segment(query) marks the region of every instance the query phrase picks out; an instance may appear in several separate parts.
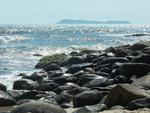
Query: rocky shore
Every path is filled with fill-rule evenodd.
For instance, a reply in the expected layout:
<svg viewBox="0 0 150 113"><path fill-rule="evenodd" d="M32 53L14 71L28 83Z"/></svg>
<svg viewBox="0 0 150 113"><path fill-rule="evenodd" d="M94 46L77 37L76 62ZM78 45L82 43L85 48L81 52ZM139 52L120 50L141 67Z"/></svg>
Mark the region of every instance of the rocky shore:
<svg viewBox="0 0 150 113"><path fill-rule="evenodd" d="M24 73L18 74L23 78L14 82L12 90L7 90L6 86L0 83L0 113L150 113L150 60L150 42L139 42L132 45L125 45L117 47L111 47L104 50L90 50L72 51L69 55L63 54L57 54L43 57L38 63L35 67L43 71L33 73L32 75L28 75Z"/></svg>

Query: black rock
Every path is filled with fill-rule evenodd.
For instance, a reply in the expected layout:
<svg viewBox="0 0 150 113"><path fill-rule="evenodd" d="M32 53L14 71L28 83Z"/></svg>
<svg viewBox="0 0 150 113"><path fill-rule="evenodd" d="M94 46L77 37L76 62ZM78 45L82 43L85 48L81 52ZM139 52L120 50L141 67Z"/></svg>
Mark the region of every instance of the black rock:
<svg viewBox="0 0 150 113"><path fill-rule="evenodd" d="M89 91L85 91L76 95L73 99L73 106L76 107L82 107L86 105L92 105L96 104L101 100L103 96L99 91L95 90L91 90Z"/></svg>
<svg viewBox="0 0 150 113"><path fill-rule="evenodd" d="M35 89L39 91L52 91L57 88L59 87L59 85L53 82L49 83L42 83L38 85Z"/></svg>
<svg viewBox="0 0 150 113"><path fill-rule="evenodd" d="M51 104L44 103L40 102L30 102L23 104L14 109L11 113L29 113L27 112L36 113L65 113L67 112L63 109L55 105Z"/></svg>
<svg viewBox="0 0 150 113"><path fill-rule="evenodd" d="M77 72L85 69L89 67L92 67L92 63L84 63L80 64L77 64L70 66L66 72L66 73L70 73L73 74Z"/></svg>
<svg viewBox="0 0 150 113"><path fill-rule="evenodd" d="M150 55L144 54L142 55L140 55L134 58L131 62L135 62L144 63L150 64Z"/></svg>
<svg viewBox="0 0 150 113"><path fill-rule="evenodd" d="M70 76L60 76L62 77L57 77L53 79L54 82L60 85L64 85L64 84L69 82L74 83L76 83L77 79L76 77Z"/></svg>
<svg viewBox="0 0 150 113"><path fill-rule="evenodd" d="M129 78L134 75L138 77L141 77L145 75L149 72L150 72L150 65L149 64L141 63L125 63L121 66L120 70L120 74L125 76Z"/></svg>
<svg viewBox="0 0 150 113"><path fill-rule="evenodd" d="M0 106L12 106L16 104L16 101L10 96L6 93L0 90Z"/></svg>
<svg viewBox="0 0 150 113"><path fill-rule="evenodd" d="M129 49L133 51L137 51L142 50L147 47L150 46L150 43L148 42L140 42L136 43L132 45L127 49Z"/></svg>
<svg viewBox="0 0 150 113"><path fill-rule="evenodd" d="M141 99L137 99L132 101L127 105L127 109L132 110L141 109L139 108L143 108L147 107L145 108L150 108L150 98L143 98Z"/></svg>
<svg viewBox="0 0 150 113"><path fill-rule="evenodd" d="M113 80L111 79L105 78L107 77L101 77L103 78L95 79L83 85L85 87L90 87L88 88L97 87L105 87L109 85L113 84Z"/></svg>
<svg viewBox="0 0 150 113"><path fill-rule="evenodd" d="M85 61L83 57L79 57L75 56L76 57L72 57L63 61L60 63L58 64L61 66L66 66L76 64L84 63Z"/></svg>
<svg viewBox="0 0 150 113"><path fill-rule="evenodd" d="M33 82L35 81L24 79L20 79L22 80L18 80L14 82L13 87L14 90L31 90L35 89L36 86L37 88L38 84L39 83Z"/></svg>
<svg viewBox="0 0 150 113"><path fill-rule="evenodd" d="M7 89L7 87L5 85L0 83L0 90L4 91L5 93Z"/></svg>
<svg viewBox="0 0 150 113"><path fill-rule="evenodd" d="M60 66L59 66L55 64L50 64L48 65L44 68L42 69L44 70L48 72L48 71L52 71L61 70Z"/></svg>
<svg viewBox="0 0 150 113"><path fill-rule="evenodd" d="M66 93L62 93L60 94L55 97L56 102L60 105L64 103L70 103L72 99L72 96L70 94Z"/></svg>

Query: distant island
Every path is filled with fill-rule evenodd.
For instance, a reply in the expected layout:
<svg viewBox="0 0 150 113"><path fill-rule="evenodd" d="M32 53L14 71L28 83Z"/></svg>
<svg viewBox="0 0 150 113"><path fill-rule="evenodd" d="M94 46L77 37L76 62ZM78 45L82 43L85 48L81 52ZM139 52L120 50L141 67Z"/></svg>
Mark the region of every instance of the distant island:
<svg viewBox="0 0 150 113"><path fill-rule="evenodd" d="M105 21L107 22L96 21L82 20L76 20L68 19L64 19L59 21L55 24L130 24L130 22L126 21Z"/></svg>

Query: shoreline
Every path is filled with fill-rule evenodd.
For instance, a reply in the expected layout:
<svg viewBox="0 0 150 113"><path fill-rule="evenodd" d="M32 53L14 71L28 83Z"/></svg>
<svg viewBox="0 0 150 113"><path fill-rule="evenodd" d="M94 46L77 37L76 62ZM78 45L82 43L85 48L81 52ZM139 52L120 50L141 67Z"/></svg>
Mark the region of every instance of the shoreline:
<svg viewBox="0 0 150 113"><path fill-rule="evenodd" d="M0 98L0 106L18 106L10 113L18 113L19 110L26 110L28 113L32 108L32 110L37 108L39 105L43 113L52 113L44 110L46 108L54 110L57 113L66 113L65 109L72 109L76 108L75 113L90 113L94 112L98 113L107 110L121 110L120 113L124 110L138 110L134 113L139 112L138 109L146 108L150 108L150 73L150 42L139 42L132 45L124 45L116 47L111 47L104 50L90 50L72 51L69 55L63 54L56 54L48 56L43 57L37 64L34 68L41 69L43 71L34 73L29 76L24 73L18 74L22 79L15 81L13 85L13 90L7 90L6 86L0 83L0 95L2 95ZM25 111L19 111L23 113ZM145 110L149 112L148 109Z"/></svg>

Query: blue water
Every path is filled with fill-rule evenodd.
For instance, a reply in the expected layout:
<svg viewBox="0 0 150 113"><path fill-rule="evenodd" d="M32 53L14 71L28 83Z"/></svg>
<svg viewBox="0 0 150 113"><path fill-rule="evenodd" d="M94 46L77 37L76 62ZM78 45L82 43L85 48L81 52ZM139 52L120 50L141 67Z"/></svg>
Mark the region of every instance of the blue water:
<svg viewBox="0 0 150 113"><path fill-rule="evenodd" d="M129 37L125 37L125 35L128 35L138 33L145 33L150 34L150 26L146 25L24 25L26 26L20 25L0 25L0 81L5 84L9 86L14 80L19 79L16 75L22 72L24 72L30 74L34 71L35 71L34 67L35 65L41 57L35 56L33 55L36 54L47 55L57 53L64 52L68 54L69 53L75 49L81 48L81 47L85 48L96 49L104 49L111 46L114 46L126 44L132 44L141 40L145 40L150 41L150 36L136 37L131 36Z"/></svg>

